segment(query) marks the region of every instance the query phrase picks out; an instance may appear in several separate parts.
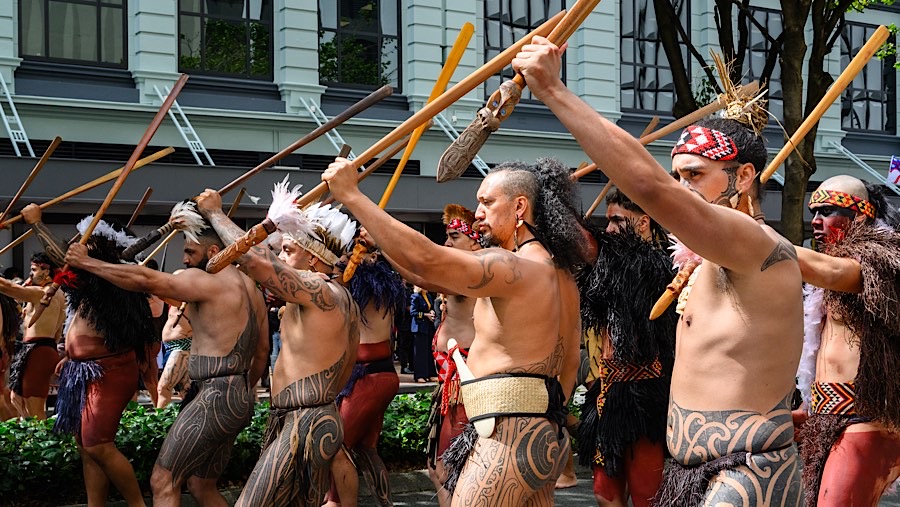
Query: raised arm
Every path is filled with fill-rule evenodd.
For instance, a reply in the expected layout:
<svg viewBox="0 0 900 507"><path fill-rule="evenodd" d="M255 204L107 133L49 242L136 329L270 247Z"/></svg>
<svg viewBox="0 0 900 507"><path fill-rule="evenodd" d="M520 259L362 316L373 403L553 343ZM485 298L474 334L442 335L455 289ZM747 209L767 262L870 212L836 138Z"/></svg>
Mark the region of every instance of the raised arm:
<svg viewBox="0 0 900 507"><path fill-rule="evenodd" d="M46 253L57 265L63 266L66 249L66 243L55 236L45 224L41 221L42 217L42 211L39 206L32 203L23 208L22 215L26 223L30 224Z"/></svg>
<svg viewBox="0 0 900 507"><path fill-rule="evenodd" d="M400 274L401 278L413 284L421 287L431 292L438 292L453 295L458 295L453 292L448 290L444 287L439 286L423 278L417 274L409 270L398 264L382 249L379 253L392 267L396 271ZM360 240L366 244L370 249L377 248L377 244L368 232L365 227L360 227Z"/></svg>
<svg viewBox="0 0 900 507"><path fill-rule="evenodd" d="M79 268L94 274L125 290L150 293L160 297L179 301L196 302L206 301L215 296L221 288L214 276L195 268L186 269L177 276L136 265L126 264L112 264L88 256L87 247L78 243L70 245L64 261L73 267Z"/></svg>
<svg viewBox="0 0 900 507"><path fill-rule="evenodd" d="M337 303L334 287L329 283L327 276L314 272L294 269L283 262L267 247L258 245L253 247L238 260L242 271L271 291L282 300L305 306L314 306L324 311L334 308ZM244 231L230 220L221 208L221 198L216 191L208 189L198 197L198 211L206 218L225 244L230 245L243 235Z"/></svg>
<svg viewBox="0 0 900 507"><path fill-rule="evenodd" d="M355 217L368 231L395 266L412 273L434 285L446 288L451 293L474 297L503 297L516 292L521 281L532 273L547 268L532 261L521 259L511 252L498 248L491 248L475 252L467 252L437 245L425 236L392 217L367 198L358 188L356 171L348 160L338 157L323 174L323 181L327 182L332 193Z"/></svg>
<svg viewBox="0 0 900 507"><path fill-rule="evenodd" d="M44 293L42 287L34 286L24 287L4 278L0 278L0 293L13 298L18 301L38 304L43 296Z"/></svg>
<svg viewBox="0 0 900 507"><path fill-rule="evenodd" d="M861 265L855 259L831 256L801 247L796 247L802 278L806 283L829 290L842 292L859 293L863 292L863 281Z"/></svg>
<svg viewBox="0 0 900 507"><path fill-rule="evenodd" d="M619 188L659 223L700 256L735 272L760 271L772 255L783 255L790 248L769 235L749 216L722 206L709 204L701 197L674 180L642 145L630 134L601 116L566 87L559 78L561 50L542 37L536 37L513 61L514 68L523 74L531 91L544 102L574 136L586 153L610 179Z"/></svg>

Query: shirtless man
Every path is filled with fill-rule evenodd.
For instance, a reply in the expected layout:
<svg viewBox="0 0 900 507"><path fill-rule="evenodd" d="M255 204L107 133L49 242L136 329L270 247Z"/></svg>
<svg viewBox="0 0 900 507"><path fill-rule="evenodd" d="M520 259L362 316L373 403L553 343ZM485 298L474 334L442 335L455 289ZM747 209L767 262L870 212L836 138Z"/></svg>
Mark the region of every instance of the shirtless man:
<svg viewBox="0 0 900 507"><path fill-rule="evenodd" d="M169 300L188 302L185 315L194 330L189 368L192 385L189 401L179 414L164 441L151 476L154 504L179 505L182 486L186 480L190 493L203 505L227 505L215 484L227 465L234 439L240 431L250 423L254 411L255 386L264 371L268 349L266 309L262 295L253 282L232 266L217 275L207 274L203 267L223 246L215 232L207 228L198 234L199 243L185 238L183 262L187 268L177 276L136 265L106 263L88 256L83 246L75 244L69 247L65 260L71 265L95 274L123 289L153 294Z"/></svg>
<svg viewBox="0 0 900 507"><path fill-rule="evenodd" d="M812 195L809 206L813 214L812 227L819 253L798 247L804 281L809 283L805 301L806 331L798 385L804 396L804 406L794 414L802 424L799 439L804 465L803 475L807 506L876 506L885 490L900 474L900 387L897 382L897 372L900 367L900 316L897 311L900 246L900 217L876 188L850 176L836 176L823 182Z"/></svg>
<svg viewBox="0 0 900 507"><path fill-rule="evenodd" d="M172 400L177 386L182 397L186 396L191 383L188 369L193 332L189 320L180 310L180 305L168 305L167 319L162 330L162 340L169 348L170 352L158 384L158 395L157 408L165 408ZM185 270L180 269L172 273L176 276Z"/></svg>
<svg viewBox="0 0 900 507"><path fill-rule="evenodd" d="M356 172L347 159L337 158L322 175L333 195L357 217L395 264L457 294L478 299L474 308L475 336L467 363L477 380L461 387L469 421L482 420L480 438L469 438L475 449L457 448L454 465L464 465L460 475L447 459L454 446L443 455L449 476L446 486L452 493L452 505L524 505L553 503L554 485L568 454L569 440L565 427L565 394L572 389L579 360L580 321L578 313L578 293L570 269L585 262L574 191L565 168L555 161L543 159L535 166L508 162L493 169L480 186L475 218L481 221L479 231L500 247L471 252L441 246L389 216L358 190ZM525 394L511 398L510 390ZM552 186L558 193L546 191Z"/></svg>
<svg viewBox="0 0 900 507"><path fill-rule="evenodd" d="M531 92L548 106L613 183L703 260L678 323L675 362L672 377L667 437L672 458L656 500L661 505L798 505L801 497L797 452L794 445L790 403L800 351L803 320L800 269L793 246L773 230L749 216L758 208L757 175L765 166L766 154L762 137L733 119L705 120L685 129L673 152L672 165L682 179L679 185L632 135L602 117L565 87L559 77L562 51L543 37L535 37L513 61L513 67L523 74Z"/></svg>
<svg viewBox="0 0 900 507"><path fill-rule="evenodd" d="M24 333L23 346L14 357L10 366L10 386L12 393L12 402L21 417L35 417L42 420L46 418L46 401L49 391L50 381L60 357L57 351L57 346L65 320L65 295L58 291L33 327L25 326ZM27 286L22 286L4 278L0 278L0 293L26 303L24 321L29 323L43 295L43 288L53 282L53 274L60 268L45 254L40 252L33 255L31 263L31 283Z"/></svg>
<svg viewBox="0 0 900 507"><path fill-rule="evenodd" d="M138 387L138 361L143 355L147 339L152 335L149 306L144 294L123 290L86 271L73 269L60 279L62 291L66 293L71 319L66 330L65 355L57 367L60 378L54 432L74 433L81 459L89 506L105 505L110 482L116 487L129 506L144 506L144 501L131 463L115 446L115 439L121 415ZM88 252L92 258L114 263L118 261L122 250L134 240L122 227L100 220L86 246L78 244L82 252ZM31 203L22 212L25 221L32 226L50 258L59 265L65 264L65 243L58 240L41 221L41 208ZM87 217L78 224L78 231L84 233L92 217Z"/></svg>
<svg viewBox="0 0 900 507"><path fill-rule="evenodd" d="M358 471L362 474L376 501L383 506L392 505L387 469L377 452L377 446L387 408L399 390L399 378L394 367L390 344L391 332L395 315L405 310L405 292L403 281L376 249L369 254L357 268L349 284L349 290L362 312L358 352L355 365L349 381L336 399L344 427L343 450L336 455L332 464L332 486L326 499L326 506L340 505L353 507L357 505L358 491Z"/></svg>
<svg viewBox="0 0 900 507"><path fill-rule="evenodd" d="M275 364L272 382L272 404L261 456L237 502L236 506L283 505L320 506L329 484L330 465L343 440L343 429L334 399L347 382L355 362L359 336L360 312L347 289L330 279L334 265L352 237L342 241L338 231L319 228L315 237L301 231L282 231L281 251L277 256L264 245L255 246L239 260L241 269L287 303L281 322L282 349ZM214 190L205 190L198 199L199 208L225 243L232 244L245 233L221 211L221 197ZM327 219L355 228L355 224L336 209L320 208Z"/></svg>
<svg viewBox="0 0 900 507"><path fill-rule="evenodd" d="M580 462L593 469L593 491L599 506L624 507L630 498L635 507L649 506L661 483L665 454L666 422L677 316L673 308L652 322L647 318L658 295L663 292L674 274L667 250L668 241L662 228L620 190L614 188L606 198L608 225L605 232L596 232L599 256L594 265L580 274L578 280L582 296L582 315L586 350L592 383L585 397L578 437Z"/></svg>

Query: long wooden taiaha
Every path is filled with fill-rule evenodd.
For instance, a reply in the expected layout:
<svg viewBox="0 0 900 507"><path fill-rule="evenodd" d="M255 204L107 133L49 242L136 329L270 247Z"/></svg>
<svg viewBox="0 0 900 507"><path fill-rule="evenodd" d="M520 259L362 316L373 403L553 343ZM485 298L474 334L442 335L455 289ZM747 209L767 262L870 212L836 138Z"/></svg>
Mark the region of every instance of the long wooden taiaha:
<svg viewBox="0 0 900 507"><path fill-rule="evenodd" d="M131 228L134 224L137 218L140 214L153 192L153 187L148 187L136 207L125 228Z"/></svg>
<svg viewBox="0 0 900 507"><path fill-rule="evenodd" d="M52 154L62 141L62 137L56 136L52 141L34 167L29 175L20 187L3 212L0 216L0 224L4 221L14 206L33 181L39 172L49 159Z"/></svg>
<svg viewBox="0 0 900 507"><path fill-rule="evenodd" d="M84 232L80 241L81 244L86 244L103 215L106 211L136 164L140 156L165 118L169 109L184 86L188 78L188 74L182 74L175 83L172 89L164 101L126 163L100 207L94 215L93 219ZM54 282L47 286L43 296L28 325L33 326L60 287L58 283ZM70 268L66 265L61 268L62 273Z"/></svg>

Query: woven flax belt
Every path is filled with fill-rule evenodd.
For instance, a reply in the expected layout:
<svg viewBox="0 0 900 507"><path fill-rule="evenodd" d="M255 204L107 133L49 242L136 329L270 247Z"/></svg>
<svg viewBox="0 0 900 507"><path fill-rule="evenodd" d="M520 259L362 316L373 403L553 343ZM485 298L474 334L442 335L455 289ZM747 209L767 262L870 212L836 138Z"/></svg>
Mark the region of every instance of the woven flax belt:
<svg viewBox="0 0 900 507"><path fill-rule="evenodd" d="M811 405L812 413L819 414L844 415L851 415L856 413L854 400L855 400L855 382L841 383L832 383L816 382L812 384L812 396Z"/></svg>
<svg viewBox="0 0 900 507"><path fill-rule="evenodd" d="M545 416L548 409L549 400L545 376L515 374L496 374L461 382L460 389L468 420L473 422L482 419L499 416Z"/></svg>

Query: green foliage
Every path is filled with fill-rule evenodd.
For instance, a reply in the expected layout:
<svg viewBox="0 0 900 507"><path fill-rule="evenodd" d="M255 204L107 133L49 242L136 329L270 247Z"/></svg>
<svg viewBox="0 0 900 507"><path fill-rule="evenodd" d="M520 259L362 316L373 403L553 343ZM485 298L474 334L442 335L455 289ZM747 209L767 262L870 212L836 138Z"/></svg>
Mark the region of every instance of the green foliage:
<svg viewBox="0 0 900 507"><path fill-rule="evenodd" d="M319 46L319 65L320 81L325 82L380 86L388 84L389 80L385 74L388 64L382 61L381 54L372 55L371 44L347 34L329 41L321 42ZM323 35L320 31L320 40Z"/></svg>
<svg viewBox="0 0 900 507"><path fill-rule="evenodd" d="M413 465L424 465L427 446L427 439L430 429L428 423L431 400L431 391L425 390L410 394L400 394L393 399L385 415L384 423L378 448L379 453L385 462L402 463Z"/></svg>
<svg viewBox="0 0 900 507"><path fill-rule="evenodd" d="M267 77L271 75L270 52L270 36L267 27L260 23L249 23L249 48L247 47L248 39L248 25L243 22L233 22L216 19L207 19L205 27L204 59L201 59L200 52L191 48L200 41L188 40L184 32L180 35L183 41L187 42L188 50L181 53L179 62L182 70L197 70L251 77ZM249 55L249 69L246 67Z"/></svg>

